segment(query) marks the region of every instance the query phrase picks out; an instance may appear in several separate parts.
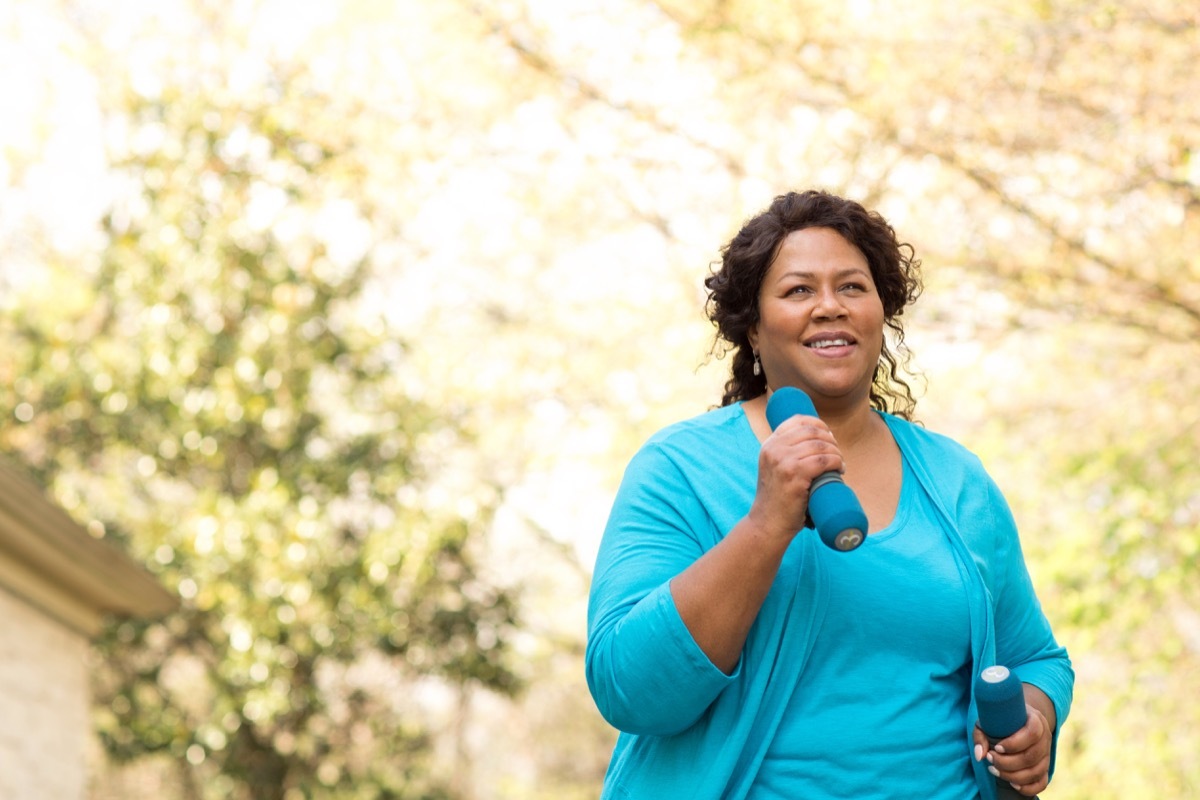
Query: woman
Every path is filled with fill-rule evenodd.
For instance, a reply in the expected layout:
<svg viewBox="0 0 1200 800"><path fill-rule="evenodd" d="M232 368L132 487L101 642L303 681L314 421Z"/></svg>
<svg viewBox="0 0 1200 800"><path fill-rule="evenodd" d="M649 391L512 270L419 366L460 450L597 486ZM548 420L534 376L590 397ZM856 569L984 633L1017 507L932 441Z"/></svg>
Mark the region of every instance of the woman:
<svg viewBox="0 0 1200 800"><path fill-rule="evenodd" d="M909 422L914 402L884 338L885 326L903 343L902 311L919 294L918 263L882 218L852 201L813 191L779 197L725 246L721 264L707 280L710 317L734 355L722 407L660 431L640 449L626 471L601 544L590 597L586 677L604 718L621 731L605 781L605 798L992 798L999 779L1031 797L1046 787L1052 773L1057 735L1069 711L1074 676L1065 650L1057 644L1031 586L1009 508L977 458L958 445ZM869 521L869 536L859 549L844 554L826 547L805 525L810 482L835 469L859 497ZM1023 681L1028 717L1025 726L993 747L976 727L972 677L991 664L1008 665ZM795 416L771 430L764 411L773 389L799 387L811 397L820 417Z"/></svg>

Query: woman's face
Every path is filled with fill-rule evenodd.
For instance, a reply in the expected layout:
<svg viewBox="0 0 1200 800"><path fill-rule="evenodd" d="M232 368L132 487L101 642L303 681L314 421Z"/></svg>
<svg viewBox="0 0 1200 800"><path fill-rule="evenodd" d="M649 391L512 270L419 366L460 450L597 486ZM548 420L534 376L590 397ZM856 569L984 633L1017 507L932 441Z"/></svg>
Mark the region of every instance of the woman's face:
<svg viewBox="0 0 1200 800"><path fill-rule="evenodd" d="M793 385L807 392L818 403L823 400L840 404L869 401L870 389L883 345L884 309L864 254L837 232L828 228L808 228L788 233L765 277L759 291L759 320L748 332L751 345L758 354L770 389Z"/></svg>

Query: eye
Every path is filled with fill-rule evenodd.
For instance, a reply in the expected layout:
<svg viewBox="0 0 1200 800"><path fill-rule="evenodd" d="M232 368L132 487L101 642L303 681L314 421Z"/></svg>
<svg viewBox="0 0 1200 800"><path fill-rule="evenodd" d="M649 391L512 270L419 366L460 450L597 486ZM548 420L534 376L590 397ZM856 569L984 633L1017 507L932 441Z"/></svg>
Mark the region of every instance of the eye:
<svg viewBox="0 0 1200 800"><path fill-rule="evenodd" d="M809 292L811 291L808 286L801 284L788 289L785 293L786 296L796 295Z"/></svg>

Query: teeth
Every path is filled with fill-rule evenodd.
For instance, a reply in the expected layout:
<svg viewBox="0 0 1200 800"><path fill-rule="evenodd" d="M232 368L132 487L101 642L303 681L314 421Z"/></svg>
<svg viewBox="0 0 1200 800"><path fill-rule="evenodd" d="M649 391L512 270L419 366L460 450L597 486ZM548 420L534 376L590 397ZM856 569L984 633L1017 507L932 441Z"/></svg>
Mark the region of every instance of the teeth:
<svg viewBox="0 0 1200 800"><path fill-rule="evenodd" d="M845 346L850 343L844 339L835 339L833 340L823 340L814 342L809 346L816 349L837 346Z"/></svg>

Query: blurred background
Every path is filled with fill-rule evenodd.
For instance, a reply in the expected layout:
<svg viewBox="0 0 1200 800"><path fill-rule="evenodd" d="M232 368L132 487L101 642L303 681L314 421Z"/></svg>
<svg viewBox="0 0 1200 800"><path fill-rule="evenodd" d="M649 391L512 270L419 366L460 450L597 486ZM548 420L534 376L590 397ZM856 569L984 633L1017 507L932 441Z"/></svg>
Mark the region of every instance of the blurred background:
<svg viewBox="0 0 1200 800"><path fill-rule="evenodd" d="M597 795L615 733L596 714L582 679L586 594L598 539L625 462L652 431L717 404L727 368L703 313L703 278L740 222L786 190L824 187L880 210L924 260L925 294L905 317L923 423L975 449L1010 498L1042 603L1079 674L1052 798L1196 798L1200 785L1200 269L1200 11L1173 0L827 2L755 0L126 0L6 0L0 7L0 451L88 533L124 551L179 600L167 616L109 622L87 650L91 716L84 721L88 799L590 798Z"/></svg>

